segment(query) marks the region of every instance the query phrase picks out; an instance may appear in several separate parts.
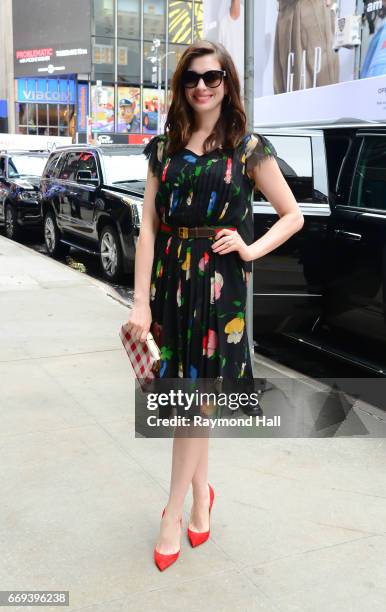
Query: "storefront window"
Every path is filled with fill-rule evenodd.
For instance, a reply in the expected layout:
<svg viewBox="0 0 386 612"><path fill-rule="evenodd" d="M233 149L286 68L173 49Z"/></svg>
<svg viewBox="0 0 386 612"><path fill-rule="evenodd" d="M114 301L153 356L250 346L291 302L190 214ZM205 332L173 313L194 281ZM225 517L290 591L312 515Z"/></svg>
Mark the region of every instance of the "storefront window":
<svg viewBox="0 0 386 612"><path fill-rule="evenodd" d="M93 26L92 30L95 35L110 37L114 37L114 0L93 0Z"/></svg>
<svg viewBox="0 0 386 612"><path fill-rule="evenodd" d="M117 131L123 133L140 133L140 111L141 107L140 100L140 88L136 87L118 87L118 99L117 122Z"/></svg>
<svg viewBox="0 0 386 612"><path fill-rule="evenodd" d="M130 84L139 84L140 80L140 42L135 40L118 39L118 81Z"/></svg>
<svg viewBox="0 0 386 612"><path fill-rule="evenodd" d="M98 132L114 132L114 86L106 86L98 87L94 85L91 88L91 108L93 125L92 126L93 131Z"/></svg>
<svg viewBox="0 0 386 612"><path fill-rule="evenodd" d="M118 36L125 38L133 38L140 39L140 19L141 15L140 10L140 0L118 0L117 5L118 15L117 19L118 25Z"/></svg>
<svg viewBox="0 0 386 612"><path fill-rule="evenodd" d="M190 44L192 40L192 2L187 2L183 0L169 0L169 43Z"/></svg>
<svg viewBox="0 0 386 612"><path fill-rule="evenodd" d="M158 96L158 89L148 89L143 88L143 133L158 133L158 107L159 103ZM164 95L163 89L161 92L161 122L165 112ZM162 126L160 126L160 131L162 131Z"/></svg>
<svg viewBox="0 0 386 612"><path fill-rule="evenodd" d="M166 12L165 8L166 2L165 0L144 0L144 40L152 40L157 37L161 40L165 40L166 18Z"/></svg>

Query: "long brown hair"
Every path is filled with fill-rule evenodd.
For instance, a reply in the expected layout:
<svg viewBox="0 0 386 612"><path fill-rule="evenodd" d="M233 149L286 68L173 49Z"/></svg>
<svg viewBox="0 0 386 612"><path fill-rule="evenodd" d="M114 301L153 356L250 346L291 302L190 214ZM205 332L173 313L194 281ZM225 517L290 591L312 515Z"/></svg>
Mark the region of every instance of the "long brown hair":
<svg viewBox="0 0 386 612"><path fill-rule="evenodd" d="M183 86L181 82L181 77L185 70L189 69L190 64L193 59L211 53L218 59L222 69L226 70L226 80L229 94L224 96L220 115L211 133L203 143L203 149L205 153L220 145L226 148L236 148L246 134L246 117L240 97L240 81L232 58L223 45L205 40L200 40L190 45L184 52L179 61L173 76L171 85L172 95L172 100L165 123L165 131L168 137L167 154L171 155L187 144L194 130L194 112L186 98Z"/></svg>

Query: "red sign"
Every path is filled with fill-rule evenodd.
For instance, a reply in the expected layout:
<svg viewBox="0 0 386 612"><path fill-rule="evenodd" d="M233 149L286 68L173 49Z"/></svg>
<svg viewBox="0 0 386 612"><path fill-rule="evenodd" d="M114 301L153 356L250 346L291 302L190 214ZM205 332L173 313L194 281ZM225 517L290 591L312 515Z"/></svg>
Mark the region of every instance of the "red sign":
<svg viewBox="0 0 386 612"><path fill-rule="evenodd" d="M16 59L30 59L34 58L45 57L53 55L53 49L51 48L39 48L41 49L20 50L16 51Z"/></svg>

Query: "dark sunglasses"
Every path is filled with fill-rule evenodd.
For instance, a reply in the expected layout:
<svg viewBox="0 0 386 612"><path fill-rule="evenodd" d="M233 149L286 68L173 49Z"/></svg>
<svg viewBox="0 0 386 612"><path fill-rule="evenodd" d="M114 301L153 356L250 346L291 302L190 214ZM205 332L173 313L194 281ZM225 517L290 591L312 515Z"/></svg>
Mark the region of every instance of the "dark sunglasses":
<svg viewBox="0 0 386 612"><path fill-rule="evenodd" d="M212 88L218 87L226 76L226 70L210 70L202 74L196 72L191 70L186 70L182 75L181 81L183 86L189 88L193 88L197 86L201 77L202 77L206 86Z"/></svg>

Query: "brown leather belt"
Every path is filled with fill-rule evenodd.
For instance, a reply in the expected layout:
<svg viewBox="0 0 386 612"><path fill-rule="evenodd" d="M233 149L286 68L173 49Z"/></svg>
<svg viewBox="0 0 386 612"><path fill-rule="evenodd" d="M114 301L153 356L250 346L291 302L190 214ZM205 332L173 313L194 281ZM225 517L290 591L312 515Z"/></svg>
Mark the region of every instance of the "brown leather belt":
<svg viewBox="0 0 386 612"><path fill-rule="evenodd" d="M237 228L233 227L216 225L218 226L181 227L180 225L179 227L167 225L161 221L159 229L165 232L170 233L180 238L193 238L214 237L222 229L227 229L236 230Z"/></svg>

